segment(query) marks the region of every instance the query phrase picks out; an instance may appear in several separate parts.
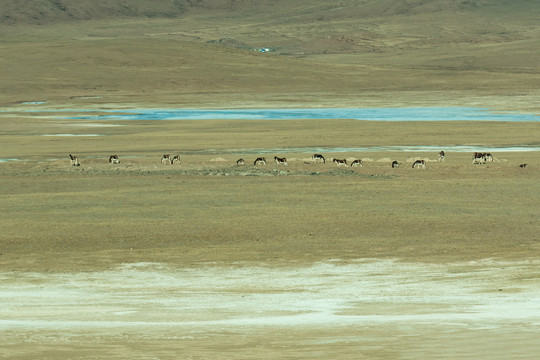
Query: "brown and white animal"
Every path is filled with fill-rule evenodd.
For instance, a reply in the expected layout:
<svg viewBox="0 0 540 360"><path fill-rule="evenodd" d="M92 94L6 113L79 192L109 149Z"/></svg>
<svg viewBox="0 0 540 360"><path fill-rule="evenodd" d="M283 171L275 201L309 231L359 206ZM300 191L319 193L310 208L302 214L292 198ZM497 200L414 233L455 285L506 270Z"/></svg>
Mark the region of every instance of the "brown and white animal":
<svg viewBox="0 0 540 360"><path fill-rule="evenodd" d="M520 164L519 167L522 168L526 168L527 167L527 163L523 163L525 164Z"/></svg>
<svg viewBox="0 0 540 360"><path fill-rule="evenodd" d="M440 151L438 154L438 161L440 162L444 162L445 158L445 153L444 151Z"/></svg>
<svg viewBox="0 0 540 360"><path fill-rule="evenodd" d="M173 155L173 156L171 160L171 164L174 164L176 162L180 163L180 155Z"/></svg>
<svg viewBox="0 0 540 360"><path fill-rule="evenodd" d="M395 160L391 162L393 163L391 164L392 168L398 168L399 166L399 165L398 161Z"/></svg>
<svg viewBox="0 0 540 360"><path fill-rule="evenodd" d="M276 156L274 156L274 160L276 161L277 165L283 164L284 165L288 165L287 160L285 157L281 158L280 158Z"/></svg>
<svg viewBox="0 0 540 360"><path fill-rule="evenodd" d="M168 154L164 154L161 159L161 163L163 164L165 163L172 164L171 156Z"/></svg>
<svg viewBox="0 0 540 360"><path fill-rule="evenodd" d="M266 165L266 161L264 157L259 157L254 161L254 165Z"/></svg>
<svg viewBox="0 0 540 360"><path fill-rule="evenodd" d="M347 160L345 159L332 159L333 162L338 166L344 165L345 167L349 166L347 164Z"/></svg>
<svg viewBox="0 0 540 360"><path fill-rule="evenodd" d="M325 163L325 159L323 155L319 154L315 154L313 155L312 156L312 160L316 162L321 161L323 162L321 163Z"/></svg>
<svg viewBox="0 0 540 360"><path fill-rule="evenodd" d="M74 155L69 154L70 160L72 166L80 166L80 164L78 160L77 156L72 156Z"/></svg>
<svg viewBox="0 0 540 360"><path fill-rule="evenodd" d="M114 164L119 164L120 162L119 160L119 156L117 155L110 155L109 159L109 163Z"/></svg>
<svg viewBox="0 0 540 360"><path fill-rule="evenodd" d="M475 152L473 155L473 164L483 164L487 162L488 161L493 161L493 157L491 153L485 153Z"/></svg>
<svg viewBox="0 0 540 360"><path fill-rule="evenodd" d="M238 165L243 165L245 164L245 160L242 158L240 159L238 159L236 163Z"/></svg>
<svg viewBox="0 0 540 360"><path fill-rule="evenodd" d="M474 152L473 157L472 163L475 164L485 164L487 160L487 154L485 153Z"/></svg>
<svg viewBox="0 0 540 360"><path fill-rule="evenodd" d="M356 159L358 160L355 160L351 163L351 167L354 167L358 166L363 167L363 161L360 159Z"/></svg>
<svg viewBox="0 0 540 360"><path fill-rule="evenodd" d="M420 167L424 168L426 167L425 160L417 160L413 163L412 168L420 168Z"/></svg>

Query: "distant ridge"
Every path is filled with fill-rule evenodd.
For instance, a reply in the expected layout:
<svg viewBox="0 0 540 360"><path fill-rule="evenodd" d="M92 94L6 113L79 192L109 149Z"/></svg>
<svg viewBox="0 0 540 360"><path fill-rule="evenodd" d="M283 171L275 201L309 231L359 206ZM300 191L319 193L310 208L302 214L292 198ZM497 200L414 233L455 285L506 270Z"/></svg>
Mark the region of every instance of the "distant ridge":
<svg viewBox="0 0 540 360"><path fill-rule="evenodd" d="M0 22L7 24L24 23L42 24L78 20L107 19L114 18L145 17L149 18L158 17L176 17L184 13L191 3L197 3L197 0L101 0L0 0Z"/></svg>
<svg viewBox="0 0 540 360"><path fill-rule="evenodd" d="M447 11L459 11L479 9L496 12L515 11L519 12L537 10L539 2L530 0L374 0L361 0L342 2L335 2L319 0L0 0L0 24L43 24L81 20L125 18L173 18L181 16L193 9L209 12L237 12L246 17L255 16L262 13L275 13L282 17L312 14L314 16L328 15L329 10L333 14L350 17L381 17Z"/></svg>

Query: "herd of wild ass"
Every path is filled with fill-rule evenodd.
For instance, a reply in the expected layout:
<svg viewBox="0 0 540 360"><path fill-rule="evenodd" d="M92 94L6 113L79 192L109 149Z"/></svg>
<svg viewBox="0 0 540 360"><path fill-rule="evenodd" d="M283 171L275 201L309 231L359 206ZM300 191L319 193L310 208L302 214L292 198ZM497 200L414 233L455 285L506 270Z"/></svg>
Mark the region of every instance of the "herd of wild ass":
<svg viewBox="0 0 540 360"><path fill-rule="evenodd" d="M472 160L472 164L483 164L494 161L491 153L474 152ZM180 155L176 155L164 154L161 159L161 164L169 164L180 163ZM312 161L315 162L326 163L326 160L324 156L320 154L312 154ZM417 160L412 164L412 168L426 168L426 160ZM347 159L339 159L331 158L331 161L338 166L349 166L347 163ZM288 165L287 159L274 156L274 160L277 165ZM253 163L255 165L266 165L267 163L265 157L257 157ZM120 160L118 155L109 155L109 163L114 164L119 164ZM72 166L81 166L77 156L69 155ZM360 159L355 159L350 164L351 167L363 166L363 161ZM445 152L441 150L438 154L438 162L444 162L445 158ZM399 163L395 159L391 163L391 168L399 168ZM242 158L237 160L237 165L245 165L246 161ZM527 167L526 163L518 165L521 169Z"/></svg>

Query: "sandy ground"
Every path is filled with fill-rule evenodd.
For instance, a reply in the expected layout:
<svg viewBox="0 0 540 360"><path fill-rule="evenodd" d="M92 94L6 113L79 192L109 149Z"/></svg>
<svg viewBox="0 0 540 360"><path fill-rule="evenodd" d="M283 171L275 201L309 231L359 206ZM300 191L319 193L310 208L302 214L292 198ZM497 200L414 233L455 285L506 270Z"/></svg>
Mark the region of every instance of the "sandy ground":
<svg viewBox="0 0 540 360"><path fill-rule="evenodd" d="M302 265L292 263L284 265L237 263L226 266L207 263L194 267L179 268L157 263L137 263L125 264L111 270L74 273L1 272L1 300L4 305L0 311L3 344L0 354L8 358L258 358L422 358L488 358L492 359L531 358L539 351L540 298L539 261L511 261L489 260L442 264L404 263L394 260L358 259L346 262L335 260Z"/></svg>

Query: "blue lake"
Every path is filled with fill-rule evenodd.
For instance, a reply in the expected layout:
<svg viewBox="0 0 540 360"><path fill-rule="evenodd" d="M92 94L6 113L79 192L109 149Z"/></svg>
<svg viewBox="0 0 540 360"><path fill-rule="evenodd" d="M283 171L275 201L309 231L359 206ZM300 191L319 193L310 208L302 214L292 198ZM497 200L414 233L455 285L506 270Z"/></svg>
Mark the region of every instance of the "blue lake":
<svg viewBox="0 0 540 360"><path fill-rule="evenodd" d="M134 109L112 110L98 110L100 115L92 115L94 111L76 110L68 110L82 113L79 115L66 118L75 120L199 120L230 119L263 120L319 119L349 119L379 121L510 121L514 122L523 121L540 121L539 115L514 112L500 112L482 108L462 107L417 107L415 108L320 108L298 109L228 109L212 110L190 109Z"/></svg>

